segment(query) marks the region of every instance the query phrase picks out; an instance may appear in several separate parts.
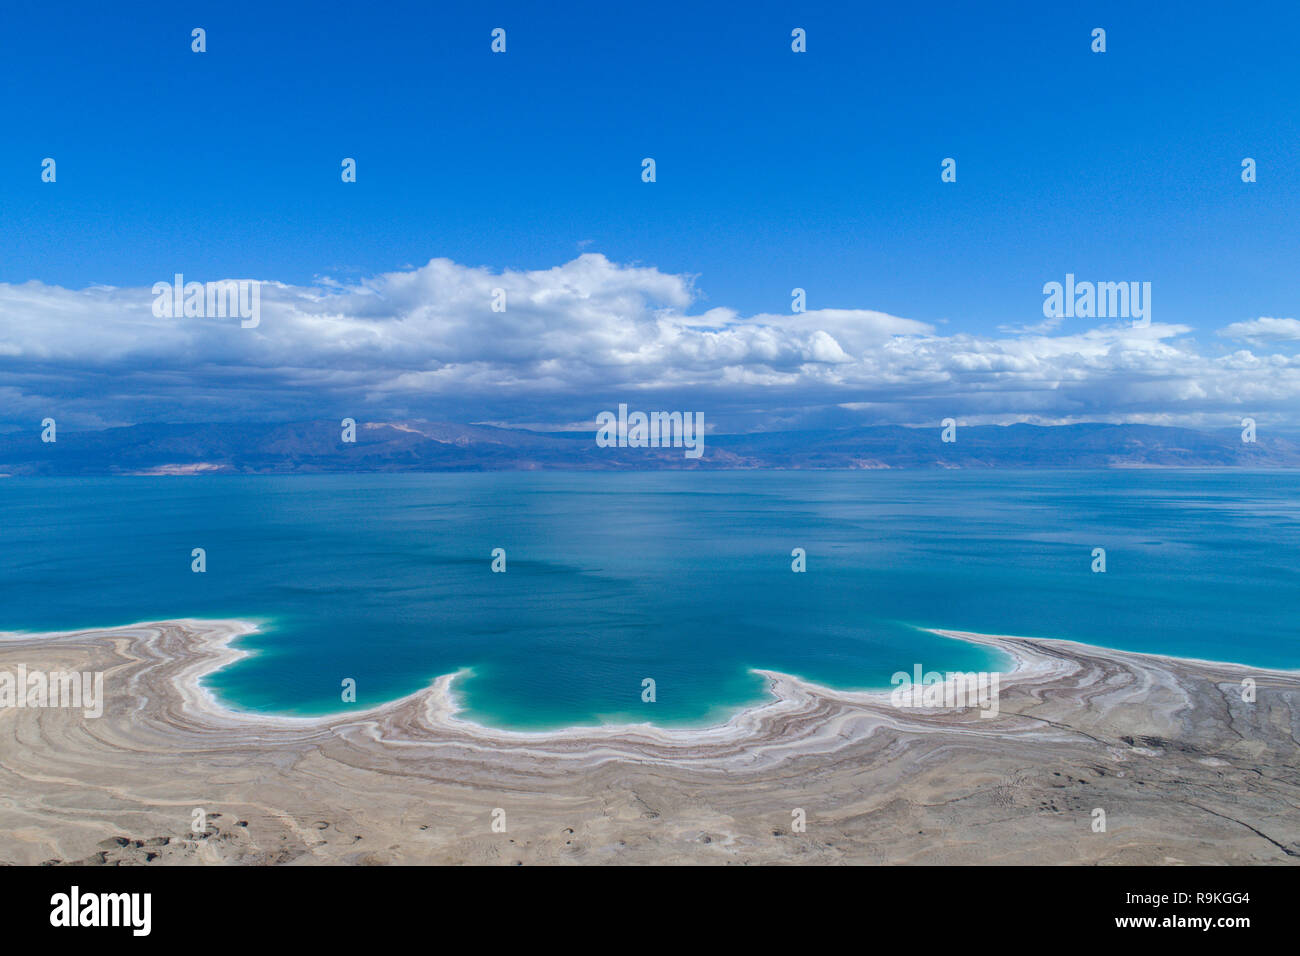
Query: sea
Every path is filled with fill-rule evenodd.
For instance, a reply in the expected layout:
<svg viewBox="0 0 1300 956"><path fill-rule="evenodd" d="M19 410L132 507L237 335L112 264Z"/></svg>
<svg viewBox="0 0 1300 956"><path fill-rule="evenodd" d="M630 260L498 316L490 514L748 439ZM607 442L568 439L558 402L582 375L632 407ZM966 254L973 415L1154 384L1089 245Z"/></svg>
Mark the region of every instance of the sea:
<svg viewBox="0 0 1300 956"><path fill-rule="evenodd" d="M929 633L934 629L1067 639L1113 648L1280 668L1300 668L1300 472L1135 469L1079 472L1037 470L564 472L0 479L0 631L41 632L179 618L239 618L260 626L238 643L252 654L204 681L228 707L265 713L315 715L373 706L418 690L440 675L464 670L455 687L465 718L494 727L536 730L582 725L651 722L672 727L711 724L765 698L760 669L781 671L840 689L888 689L896 672L1001 670L1008 663L993 649ZM347 680L355 681L356 702L343 699Z"/></svg>

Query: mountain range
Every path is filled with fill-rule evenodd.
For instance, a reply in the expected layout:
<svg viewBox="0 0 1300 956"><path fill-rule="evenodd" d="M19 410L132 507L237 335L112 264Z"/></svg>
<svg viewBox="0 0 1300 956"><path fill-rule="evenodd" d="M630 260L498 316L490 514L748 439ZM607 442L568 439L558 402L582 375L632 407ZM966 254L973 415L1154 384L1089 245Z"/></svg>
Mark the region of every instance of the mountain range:
<svg viewBox="0 0 1300 956"><path fill-rule="evenodd" d="M681 448L598 448L593 432L541 432L515 428L416 421L356 423L355 442L344 442L341 426L332 420L273 424L143 424L82 432L58 430L55 442L43 442L39 430L0 434L0 474L11 476L71 475L265 474L514 470L823 469L1219 467L1300 468L1300 442L1285 436L1261 433L1255 443L1244 442L1239 428L1210 431L1165 426L1090 423L1054 426L1018 425L959 426L954 443L942 441L940 427L873 426L827 430L708 435L700 458L687 458Z"/></svg>

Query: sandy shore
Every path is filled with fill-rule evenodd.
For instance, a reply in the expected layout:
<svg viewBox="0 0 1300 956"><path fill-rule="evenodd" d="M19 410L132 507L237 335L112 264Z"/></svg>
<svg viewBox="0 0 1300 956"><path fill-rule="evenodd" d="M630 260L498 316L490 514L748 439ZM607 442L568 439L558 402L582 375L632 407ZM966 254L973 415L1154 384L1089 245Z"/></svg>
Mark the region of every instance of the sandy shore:
<svg viewBox="0 0 1300 956"><path fill-rule="evenodd" d="M997 647L1015 662L1002 681L1000 712L899 710L882 694L842 692L767 671L771 699L709 729L671 730L644 725L523 734L486 728L458 719L450 675L418 693L373 709L323 718L279 718L227 710L201 687L201 678L241 656L229 643L252 628L243 622L181 620L102 630L0 637L0 669L105 671L106 704L98 720L71 709L0 708L0 863L181 863L1300 863L1300 674L1120 652L1067 642L940 632ZM1241 701L1246 676L1257 681L1256 702ZM190 832L196 808L206 814L206 833ZM1094 809L1106 812L1106 832L1094 832ZM795 808L806 814L806 833L791 826ZM492 831L496 809L504 810L506 832Z"/></svg>

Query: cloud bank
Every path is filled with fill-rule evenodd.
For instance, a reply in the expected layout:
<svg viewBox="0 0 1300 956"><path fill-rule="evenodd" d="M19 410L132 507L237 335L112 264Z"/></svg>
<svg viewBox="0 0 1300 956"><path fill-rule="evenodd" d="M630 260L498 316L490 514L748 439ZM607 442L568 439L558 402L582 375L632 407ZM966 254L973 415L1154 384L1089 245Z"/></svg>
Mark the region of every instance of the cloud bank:
<svg viewBox="0 0 1300 956"><path fill-rule="evenodd" d="M965 422L1133 421L1166 424L1232 425L1244 415L1278 423L1290 418L1300 394L1300 321L1265 317L1230 323L1202 347L1187 326L1154 322L1142 329L1128 323L1028 328L991 335L940 334L932 324L861 308L743 316L723 306L701 310L694 277L612 262L600 254L585 254L554 269L498 272L441 259L346 286L325 278L309 287L264 281L258 327L241 329L239 319L156 317L151 288L91 287L77 291L35 282L0 286L0 423L29 427L46 415L78 427L148 422L421 418L556 426L591 422L598 411L628 400L640 406L700 410L713 429L740 430L885 423L931 424L950 416Z"/></svg>

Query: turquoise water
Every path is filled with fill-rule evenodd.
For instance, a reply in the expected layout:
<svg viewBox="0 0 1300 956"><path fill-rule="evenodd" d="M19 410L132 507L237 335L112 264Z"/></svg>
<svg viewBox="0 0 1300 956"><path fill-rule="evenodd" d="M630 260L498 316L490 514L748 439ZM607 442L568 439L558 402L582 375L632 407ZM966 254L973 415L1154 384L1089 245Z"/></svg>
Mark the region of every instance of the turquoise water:
<svg viewBox="0 0 1300 956"><path fill-rule="evenodd" d="M410 693L444 673L468 666L475 673L460 686L471 718L493 725L534 728L623 720L686 724L710 721L763 696L751 666L786 671L840 687L886 687L897 670L995 669L999 662L984 649L920 632L925 627L1069 638L1108 646L1277 667L1300 667L1300 474L1166 471L1054 472L963 472L541 473L259 477L7 479L0 482L0 630L52 630L179 617L235 617L262 621L264 631L241 642L258 653L208 680L213 690L235 706L300 715L347 709L338 696L342 678L356 678L361 707ZM506 548L508 572L490 573L491 550ZM793 547L807 549L808 572L790 572ZM207 549L207 573L189 571L194 547ZM1091 573L1093 547L1107 549L1107 573ZM642 678L657 682L657 703L641 703Z"/></svg>

